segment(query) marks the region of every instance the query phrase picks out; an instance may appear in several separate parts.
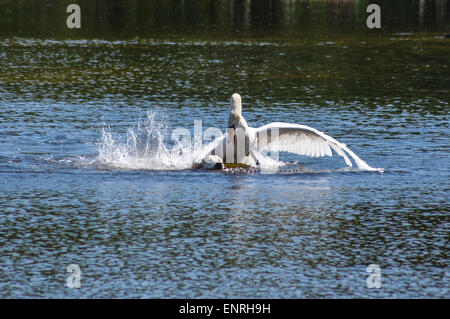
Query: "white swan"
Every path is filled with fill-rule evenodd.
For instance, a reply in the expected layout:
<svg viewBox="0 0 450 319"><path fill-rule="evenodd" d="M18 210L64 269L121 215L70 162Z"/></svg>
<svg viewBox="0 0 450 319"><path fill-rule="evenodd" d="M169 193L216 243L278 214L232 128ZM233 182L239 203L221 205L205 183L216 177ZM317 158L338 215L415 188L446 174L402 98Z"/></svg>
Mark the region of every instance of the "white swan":
<svg viewBox="0 0 450 319"><path fill-rule="evenodd" d="M383 171L378 168L373 168L355 154L344 144L339 142L333 138L313 128L303 125L293 124L278 122L271 123L258 128L249 127L246 121L242 115L242 103L241 96L236 93L231 96L231 110L228 122L228 133L214 141L212 146L214 149L208 156L204 157L203 162L205 168L214 169L223 168L223 163L248 163L248 158L253 156L254 162L258 162L258 152L264 151L277 152L286 152L313 157L332 156L332 150L344 158L346 164L351 167L352 163L347 154L353 159L359 169L367 171ZM226 158L229 154L233 154L233 158ZM231 153L227 151L232 148Z"/></svg>

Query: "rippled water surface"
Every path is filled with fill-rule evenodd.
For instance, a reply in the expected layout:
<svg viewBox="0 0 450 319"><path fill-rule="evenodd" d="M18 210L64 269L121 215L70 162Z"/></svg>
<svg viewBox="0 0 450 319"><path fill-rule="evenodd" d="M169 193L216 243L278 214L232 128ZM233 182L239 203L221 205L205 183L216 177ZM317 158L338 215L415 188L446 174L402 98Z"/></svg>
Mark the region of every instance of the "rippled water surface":
<svg viewBox="0 0 450 319"><path fill-rule="evenodd" d="M236 297L253 298L356 297L449 298L450 276L448 249L450 200L449 106L450 98L450 41L440 31L411 33L389 32L354 36L278 39L231 38L163 40L136 38L131 40L49 39L10 36L0 39L0 297L180 297ZM276 121L294 122L317 128L344 143L371 166L386 168L384 173L344 169L345 163L339 157L316 159L280 154L287 166L275 173L190 170L185 158L167 156L176 145L170 136L175 128L194 130L194 120L202 120L203 131L210 127L225 128L230 97L235 91L243 96L243 114L252 127ZM66 266L77 263L82 270L81 289L66 288ZM378 264L381 269L381 289L367 289L367 265Z"/></svg>

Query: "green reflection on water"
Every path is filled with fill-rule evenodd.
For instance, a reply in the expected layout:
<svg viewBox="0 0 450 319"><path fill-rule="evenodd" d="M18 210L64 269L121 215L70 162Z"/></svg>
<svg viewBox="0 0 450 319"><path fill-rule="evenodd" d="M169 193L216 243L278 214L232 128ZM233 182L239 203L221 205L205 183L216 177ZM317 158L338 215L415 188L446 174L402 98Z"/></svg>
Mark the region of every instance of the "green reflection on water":
<svg viewBox="0 0 450 319"><path fill-rule="evenodd" d="M190 98L200 101L227 101L231 92L240 92L247 96L248 105L261 104L261 100L277 102L280 107L292 102L324 106L344 102L355 102L353 107L374 108L381 104L392 104L392 112L414 111L448 114L450 40L444 36L449 32L450 1L381 1L383 20L381 30L369 30L365 25L367 1L124 1L78 1L82 8L82 30L68 30L65 26L65 7L70 1L0 1L1 14L0 43L0 92L3 98L12 99L40 100L44 99L89 101L109 98L132 103L143 100L169 99L180 102ZM84 41L73 41L69 39L92 39ZM58 39L52 42L37 39Z"/></svg>
<svg viewBox="0 0 450 319"><path fill-rule="evenodd" d="M328 101L357 100L367 99L373 101L380 99L386 103L400 98L403 105L422 99L434 99L449 102L449 65L450 47L446 39L424 38L420 36L381 38L368 42L352 38L326 42L296 42L280 45L272 44L211 42L174 44L166 42L69 42L52 43L11 41L1 48L4 62L0 67L0 80L3 90L20 97L31 93L35 99L49 98L59 100L71 99L75 96L83 100L101 99L112 95L119 99L144 99L158 96L180 101L190 97L200 100L227 100L231 91L243 92L247 95L282 102L301 102L324 104ZM433 108L441 109L445 102L427 103ZM368 108L372 103L365 103Z"/></svg>

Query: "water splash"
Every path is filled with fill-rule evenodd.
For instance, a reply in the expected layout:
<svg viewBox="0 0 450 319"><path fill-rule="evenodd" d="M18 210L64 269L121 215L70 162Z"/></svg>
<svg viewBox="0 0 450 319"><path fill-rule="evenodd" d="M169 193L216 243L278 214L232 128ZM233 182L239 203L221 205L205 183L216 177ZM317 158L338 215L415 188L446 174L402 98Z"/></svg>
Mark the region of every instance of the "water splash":
<svg viewBox="0 0 450 319"><path fill-rule="evenodd" d="M168 141L166 142L166 135L167 126L161 118L161 113L156 111L148 111L144 119L140 118L137 125L127 130L126 136L111 132L111 127L103 127L101 140L97 145L99 151L94 163L103 168L137 169L158 170L166 170L187 169L192 166L192 161L185 146L181 143L171 149Z"/></svg>

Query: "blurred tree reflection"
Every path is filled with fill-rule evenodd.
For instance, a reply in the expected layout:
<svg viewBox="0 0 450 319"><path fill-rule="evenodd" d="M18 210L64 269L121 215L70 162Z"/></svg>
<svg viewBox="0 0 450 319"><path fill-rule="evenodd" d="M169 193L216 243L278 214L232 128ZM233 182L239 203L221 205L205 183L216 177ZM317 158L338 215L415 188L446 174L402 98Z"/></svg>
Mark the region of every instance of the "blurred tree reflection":
<svg viewBox="0 0 450 319"><path fill-rule="evenodd" d="M366 8L369 3L378 3L382 8L383 29L413 32L422 28L441 28L449 34L450 0L399 0L395 1L381 0L376 1L360 0L172 0L165 1L151 0L66 0L59 1L48 0L0 0L0 36L73 37L164 37L181 36L185 37L206 36L237 36L260 37L288 34L297 35L316 33L331 34L342 32L368 32L365 26ZM65 26L66 13L65 8L70 3L78 3L82 9L82 30L68 30Z"/></svg>

